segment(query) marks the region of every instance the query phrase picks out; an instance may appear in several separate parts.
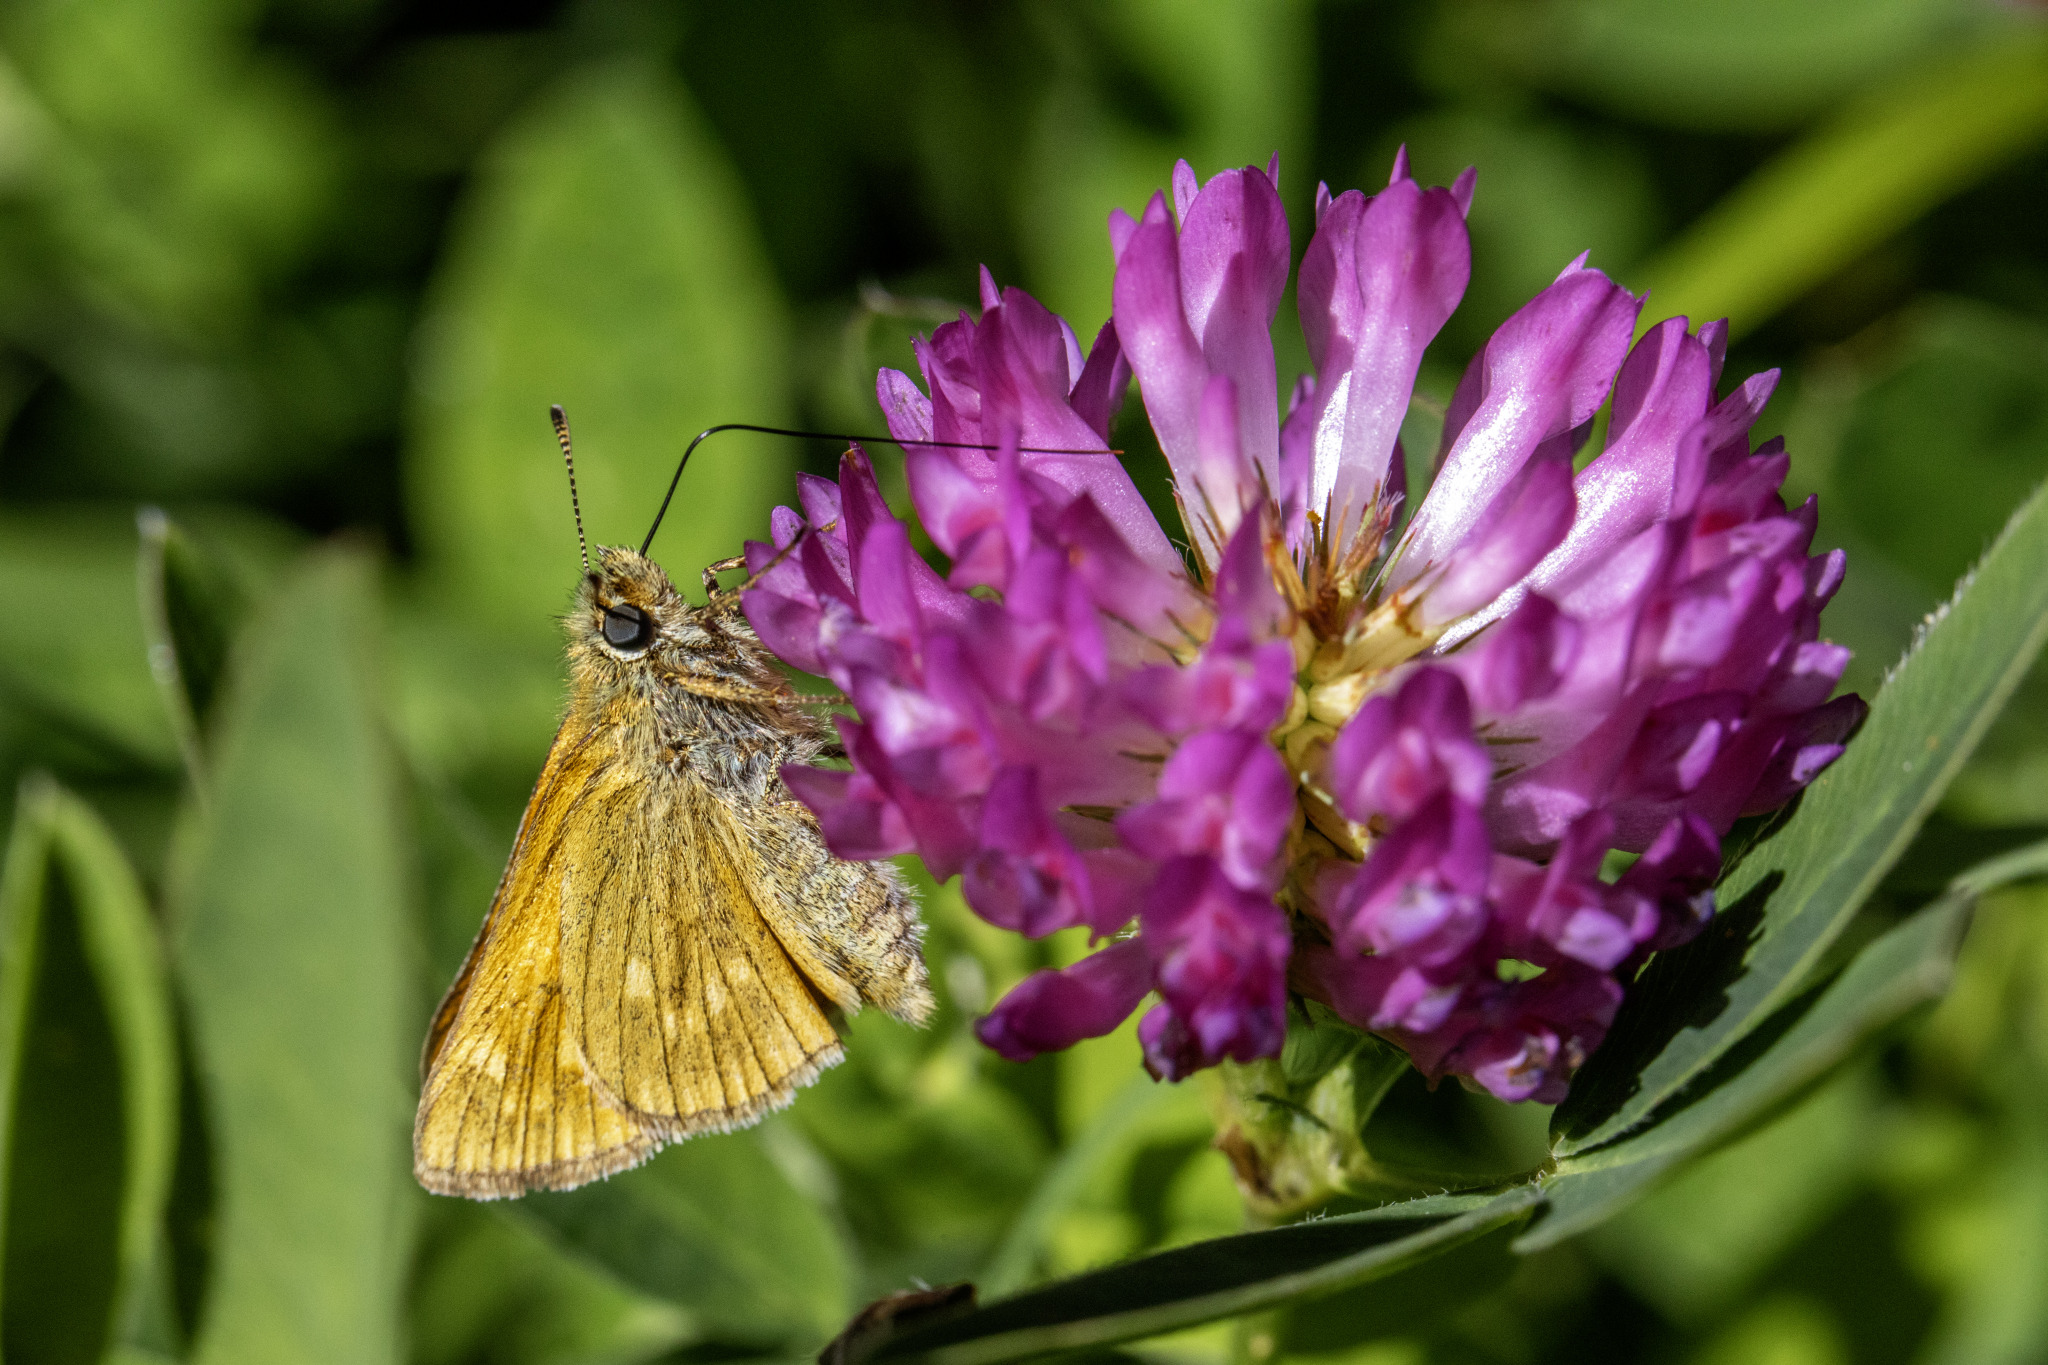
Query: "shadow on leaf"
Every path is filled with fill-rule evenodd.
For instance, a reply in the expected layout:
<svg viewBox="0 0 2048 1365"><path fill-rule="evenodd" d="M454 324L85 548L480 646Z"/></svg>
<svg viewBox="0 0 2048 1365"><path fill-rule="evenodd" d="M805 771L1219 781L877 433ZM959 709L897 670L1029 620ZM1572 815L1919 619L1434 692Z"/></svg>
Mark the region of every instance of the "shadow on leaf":
<svg viewBox="0 0 2048 1365"><path fill-rule="evenodd" d="M1610 1034L1581 1071L1553 1121L1553 1135L1571 1137L1593 1132L1616 1114L1637 1091L1642 1070L1686 1028L1705 1028L1730 1005L1730 986L1743 975L1750 950L1762 935L1768 901L1785 878L1774 871L1736 903L1721 908L1697 939L1684 947L1654 956L1634 981Z"/></svg>

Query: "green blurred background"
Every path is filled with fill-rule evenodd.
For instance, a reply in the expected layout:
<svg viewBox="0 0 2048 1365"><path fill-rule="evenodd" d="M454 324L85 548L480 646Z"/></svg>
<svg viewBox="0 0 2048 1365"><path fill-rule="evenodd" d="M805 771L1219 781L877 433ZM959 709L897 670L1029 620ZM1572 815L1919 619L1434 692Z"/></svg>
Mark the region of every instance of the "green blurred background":
<svg viewBox="0 0 2048 1365"><path fill-rule="evenodd" d="M863 1015L843 1066L757 1131L693 1142L606 1186L488 1209L420 1194L406 1159L417 1042L486 905L561 698L556 625L575 574L574 535L545 407L563 402L575 423L586 523L607 544L639 536L686 436L719 420L875 429L872 374L973 295L976 264L1032 290L1090 336L1108 311L1107 211L1138 208L1184 155L1204 174L1279 153L1300 255L1315 182L1374 188L1403 141L1426 182L1478 164L1473 284L1421 383L1439 404L1487 331L1581 250L1666 313L1736 317L1732 375L1778 364L1788 377L1759 429L1791 441L1794 492L1822 494L1821 542L1850 547L1851 577L1830 618L1866 693L2048 464L2048 17L1981 0L1504 0L1027 4L382 4L351 0L9 0L0 23L0 815L18 828L0 903L12 917L0 977L0 1116L6 1120L0 1350L11 1361L422 1362L706 1361L812 1353L861 1302L921 1279L1013 1287L1242 1225L1201 1084L1151 1086L1125 1033L1020 1067L980 1051L967 1026L997 992L1080 943L1027 944L977 924L948 887L927 894L942 1012L923 1033ZM1418 1286L1151 1344L1152 1355L1372 1362L1980 1362L2048 1360L2048 897L2036 890L1986 903L1950 1000L1775 1124L1711 1159L1594 1235L1522 1261L1454 1255ZM703 453L657 548L681 579L762 529L797 467L830 470L835 448L736 436ZM1923 864L2048 818L2048 680L2028 682L1922 841ZM1374 1150L1484 1175L1540 1159L1545 1116L1408 1079L1372 1123ZM1162 483L1132 402L1119 434L1150 488ZM1277 331L1284 374L1305 364L1288 303Z"/></svg>

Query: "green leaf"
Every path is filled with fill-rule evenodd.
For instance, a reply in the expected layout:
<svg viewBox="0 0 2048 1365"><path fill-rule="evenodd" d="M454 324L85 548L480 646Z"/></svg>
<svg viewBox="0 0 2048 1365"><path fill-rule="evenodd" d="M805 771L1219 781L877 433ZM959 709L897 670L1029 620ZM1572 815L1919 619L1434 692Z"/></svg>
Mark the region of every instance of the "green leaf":
<svg viewBox="0 0 2048 1365"><path fill-rule="evenodd" d="M575 432L580 503L593 543L639 545L689 436L717 422L777 422L787 405L784 311L734 175L682 90L652 65L628 62L577 71L540 99L486 154L429 303L408 470L419 536L431 569L418 587L437 639L469 618L551 656L559 647L555 621L576 583L577 550L567 483L548 420L548 404L564 404ZM794 455L788 441L740 434L719 439L696 456L657 546L688 588L705 562L739 552L743 536L764 535L771 505L785 498Z"/></svg>
<svg viewBox="0 0 2048 1365"><path fill-rule="evenodd" d="M9 1271L35 1277L6 1295L9 1345L24 1347L23 1320L69 1315L88 1303L108 1317L60 1324L55 1338L31 1327L27 1337L56 1354L58 1341L102 1340L111 1347L162 1348L170 1345L164 1304L163 1219L177 1143L177 1064L174 1026L158 936L140 885L119 844L91 808L46 779L31 779L23 789L0 883L0 937L7 957L0 964L0 1168L44 1230L24 1234L20 1209L6 1217ZM82 1061L102 1020L118 1070L116 1129L120 1136L118 1199L105 1282L90 1284L92 1267L68 1258L99 1237L90 1227L92 1201L62 1178L108 1175L91 1167L93 1145L70 1126L94 1123L90 1080L68 1069L59 1083L69 1094L31 1093L30 1031L52 1008L75 1021L69 1052ZM63 970L83 966L85 982L53 979L44 962ZM55 1246L40 1242L52 1228L63 1229ZM27 1098L41 1099L38 1113L20 1108Z"/></svg>
<svg viewBox="0 0 2048 1365"><path fill-rule="evenodd" d="M140 541L137 564L138 591L150 669L194 789L204 795L205 767L201 745L202 729L216 699L225 670L231 632L244 604L232 578L159 508L143 508L136 517Z"/></svg>
<svg viewBox="0 0 2048 1365"><path fill-rule="evenodd" d="M1496 1195L1433 1196L1372 1210L1208 1241L1149 1256L992 1303L924 1329L911 1328L875 1348L873 1360L916 1360L935 1365L983 1365L1052 1351L1122 1342L1334 1292L1388 1277L1527 1217L1541 1198L1534 1188L1524 1187Z"/></svg>
<svg viewBox="0 0 2048 1365"><path fill-rule="evenodd" d="M982 1293L996 1295L1014 1292L1030 1281L1059 1218L1082 1197L1088 1185L1106 1163L1127 1148L1130 1139L1158 1109L1169 1102L1174 1092L1145 1074L1134 1075L1102 1111L1064 1148L1033 1189L1028 1201L1008 1228L977 1281Z"/></svg>
<svg viewBox="0 0 2048 1365"><path fill-rule="evenodd" d="M1833 979L1790 1000L1672 1102L1656 1121L1609 1145L1561 1158L1540 1181L1547 1213L1516 1245L1525 1252L1549 1246L1607 1219L1687 1158L1724 1144L1772 1116L1839 1065L1873 1035L1946 991L1954 975L1957 949L1977 901L1990 890L2048 875L2048 840L1991 859L1958 875L1944 896L1871 942Z"/></svg>
<svg viewBox="0 0 2048 1365"><path fill-rule="evenodd" d="M1452 44L1463 62L1482 52L1494 65L1578 100L1619 111L1632 119L1706 130L1776 131L1795 125L1949 36L1972 15L1956 0L1808 0L1793 6L1766 0L1693 0L1681 6L1658 0L1550 0L1546 3L1496 2L1453 6L1441 14L1449 29L1438 42ZM1481 68L1492 94L1499 76Z"/></svg>
<svg viewBox="0 0 2048 1365"><path fill-rule="evenodd" d="M1846 510L1859 536L1880 551L1888 562L1913 572L1927 587L1930 601L1967 568L1999 530L2004 511L2020 503L2040 479L2048 450L2048 328L2018 313L1966 299L1932 299L1914 306L1899 320L1894 359L1857 395L1841 439L1843 458L1853 462L1854 476L1841 479L1827 500ZM1934 448L1945 452L1938 462L1925 457Z"/></svg>
<svg viewBox="0 0 2048 1365"><path fill-rule="evenodd" d="M665 1359L699 1339L693 1321L683 1308L633 1291L606 1271L559 1247L542 1227L493 1207L460 1200L437 1200L424 1221L421 1254L412 1278L408 1342L411 1365L553 1365L565 1361L632 1362Z"/></svg>
<svg viewBox="0 0 2048 1365"><path fill-rule="evenodd" d="M1640 319L1644 327L1674 315L1729 318L1735 335L1757 326L1793 300L1979 178L2048 138L2048 38L2035 25L2014 25L2003 37L1957 54L1949 53L1857 102L1829 125L1777 157L1699 220L1639 278L1653 300Z"/></svg>
<svg viewBox="0 0 2048 1365"><path fill-rule="evenodd" d="M212 1285L194 1353L197 1361L383 1365L398 1352L400 1295L414 1197L407 1159L412 1066L423 1005L414 995L397 794L380 723L373 654L374 613L370 565L352 556L319 551L292 573L237 643L220 718L210 809L188 811L175 894L176 957L218 1149Z"/></svg>
<svg viewBox="0 0 2048 1365"><path fill-rule="evenodd" d="M797 1190L770 1157L764 1129L680 1143L636 1170L567 1193L531 1193L515 1207L518 1214L546 1228L566 1247L608 1270L627 1285L685 1308L698 1325L699 1337L727 1344L814 1350L835 1332L851 1305L851 1267L835 1231L813 1200Z"/></svg>
<svg viewBox="0 0 2048 1365"><path fill-rule="evenodd" d="M1812 984L1815 967L1909 842L2048 637L2048 488L2024 503L1985 558L1890 677L1846 753L1811 786L1781 828L1751 849L1719 888L1720 913L1701 939L1652 963L1637 981L1609 1039L1587 1064L1555 1118L1553 1149L1561 1158L1591 1151L1645 1124Z"/></svg>
<svg viewBox="0 0 2048 1365"><path fill-rule="evenodd" d="M1720 1071L1700 1077L1698 1094L1681 1097L1677 1111L1620 1142L1563 1159L1540 1181L1548 1210L1542 1220L1516 1244L1524 1252L1552 1245L1610 1218L1684 1160L1733 1139L1804 1092L1850 1056L1867 1038L1945 991L1953 975L1955 953L1978 893L1959 888L1873 942L1829 986L1788 1003L1751 1036L1750 1047L1729 1056Z"/></svg>
<svg viewBox="0 0 2048 1365"><path fill-rule="evenodd" d="M175 738L165 719L146 660L146 645L136 599L134 522L128 515L39 511L32 515L0 513L0 707L33 717L37 727L67 730L115 765L173 770L179 758ZM53 611L61 621L90 622L92 628L52 629Z"/></svg>

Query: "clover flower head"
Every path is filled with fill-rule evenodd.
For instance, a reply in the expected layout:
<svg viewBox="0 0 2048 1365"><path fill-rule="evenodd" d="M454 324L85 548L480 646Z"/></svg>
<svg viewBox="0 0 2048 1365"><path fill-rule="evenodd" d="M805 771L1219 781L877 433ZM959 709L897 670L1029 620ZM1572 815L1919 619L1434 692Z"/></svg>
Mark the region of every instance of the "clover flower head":
<svg viewBox="0 0 2048 1365"><path fill-rule="evenodd" d="M1449 403L1427 496L1409 499L1400 436L1424 353L1468 283L1470 170L1448 189L1419 186L1402 155L1379 194L1319 192L1296 294L1312 369L1282 398L1270 331L1288 281L1291 242L1272 164L1198 178L1184 161L1139 217L1112 215L1113 315L1085 354L1065 322L983 272L980 315L943 325L915 348L924 383L885 369L877 385L919 518L948 567L933 569L883 501L865 453L849 450L837 482L805 477L798 510L778 509L745 609L763 642L794 666L831 677L858 712L838 722L851 770L787 773L841 856L870 859L914 850L989 922L1033 936L1083 924L1106 943L1072 967L1028 976L977 1027L988 1046L1019 1059L1108 1032L1154 995L1139 1030L1148 1066L1162 1078L1279 1053L1291 991L1399 1044L1431 1079L1454 1074L1505 1099L1554 1101L1611 1024L1632 965L1695 934L1710 915L1721 840L1738 817L1779 806L1835 758L1865 708L1833 693L1848 653L1818 639L1819 612L1842 580L1843 554L1810 555L1815 503L1786 509L1782 446L1749 442L1775 372L1717 394L1727 328L1668 319L1631 345L1641 301L1580 258L1500 328L1470 364ZM1173 477L1185 550L1156 521L1107 439L1132 376ZM1574 471L1596 414L1612 399L1604 449ZM1602 874L1613 849L1640 855L1618 877Z"/></svg>

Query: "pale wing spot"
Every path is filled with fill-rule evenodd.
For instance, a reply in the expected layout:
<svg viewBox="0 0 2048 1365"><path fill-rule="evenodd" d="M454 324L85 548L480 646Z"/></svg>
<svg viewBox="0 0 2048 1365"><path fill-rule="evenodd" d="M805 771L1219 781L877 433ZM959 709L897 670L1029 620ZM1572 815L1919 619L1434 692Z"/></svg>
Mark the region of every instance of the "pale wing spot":
<svg viewBox="0 0 2048 1365"><path fill-rule="evenodd" d="M484 1062L484 1071L493 1081L502 1082L506 1076L507 1066L507 1058L503 1047L497 1047L490 1052Z"/></svg>
<svg viewBox="0 0 2048 1365"><path fill-rule="evenodd" d="M627 964L625 986L627 996L631 998L644 998L652 996L654 989L654 980L646 958L637 955L630 958Z"/></svg>
<svg viewBox="0 0 2048 1365"><path fill-rule="evenodd" d="M666 1035L672 1036L677 1033L680 1020L678 1013L672 1008L668 1008L663 1011L663 1027Z"/></svg>
<svg viewBox="0 0 2048 1365"><path fill-rule="evenodd" d="M752 963L742 957L727 965L725 969L727 975L735 986L742 985L751 980L753 976Z"/></svg>
<svg viewBox="0 0 2048 1365"><path fill-rule="evenodd" d="M707 1010L714 1012L723 1012L727 1007L727 995L723 983L708 975L704 983L704 997Z"/></svg>

